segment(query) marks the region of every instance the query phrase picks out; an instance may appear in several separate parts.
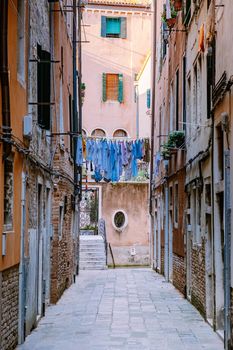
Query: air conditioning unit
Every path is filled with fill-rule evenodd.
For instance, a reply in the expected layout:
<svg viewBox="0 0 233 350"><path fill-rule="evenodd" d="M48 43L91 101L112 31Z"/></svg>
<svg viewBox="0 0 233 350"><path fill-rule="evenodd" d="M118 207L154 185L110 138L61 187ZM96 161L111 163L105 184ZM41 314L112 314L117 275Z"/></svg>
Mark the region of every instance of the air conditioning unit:
<svg viewBox="0 0 233 350"><path fill-rule="evenodd" d="M30 140L32 137L32 116L28 115L26 115L23 120L23 136L28 139Z"/></svg>

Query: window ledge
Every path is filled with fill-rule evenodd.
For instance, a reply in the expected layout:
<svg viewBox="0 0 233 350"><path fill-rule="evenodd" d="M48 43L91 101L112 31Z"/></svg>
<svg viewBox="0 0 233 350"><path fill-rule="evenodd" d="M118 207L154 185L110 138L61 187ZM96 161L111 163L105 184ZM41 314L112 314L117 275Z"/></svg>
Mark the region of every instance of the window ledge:
<svg viewBox="0 0 233 350"><path fill-rule="evenodd" d="M7 228L5 225L3 228L3 230L2 234L6 235L9 234L14 234L15 233L12 227L11 228Z"/></svg>
<svg viewBox="0 0 233 350"><path fill-rule="evenodd" d="M110 104L119 104L121 103L117 100L108 100L103 103L107 104L105 103Z"/></svg>

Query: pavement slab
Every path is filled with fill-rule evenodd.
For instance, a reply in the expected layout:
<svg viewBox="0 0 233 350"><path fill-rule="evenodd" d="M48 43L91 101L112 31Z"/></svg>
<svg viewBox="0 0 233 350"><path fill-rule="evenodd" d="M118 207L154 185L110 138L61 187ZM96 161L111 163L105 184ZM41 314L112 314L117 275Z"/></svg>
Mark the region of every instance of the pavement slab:
<svg viewBox="0 0 233 350"><path fill-rule="evenodd" d="M81 271L76 281L64 294L58 303L49 307L44 318L40 321L37 328L27 338L24 344L16 348L20 350L109 350L113 349L126 350L224 350L223 342L213 330L203 319L196 309L169 283L165 283L164 278L150 269L140 268L132 269L116 269L88 271Z"/></svg>

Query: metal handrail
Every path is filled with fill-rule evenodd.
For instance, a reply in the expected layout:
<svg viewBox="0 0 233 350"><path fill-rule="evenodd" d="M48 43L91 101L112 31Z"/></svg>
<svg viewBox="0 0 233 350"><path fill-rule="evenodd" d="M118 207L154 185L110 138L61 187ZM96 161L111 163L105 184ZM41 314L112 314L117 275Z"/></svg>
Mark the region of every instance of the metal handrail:
<svg viewBox="0 0 233 350"><path fill-rule="evenodd" d="M109 248L112 259L113 265L114 270L115 269L115 265L116 267L115 262L112 250L111 244L109 242Z"/></svg>
<svg viewBox="0 0 233 350"><path fill-rule="evenodd" d="M101 218L98 223L98 235L101 235L104 241L105 246L106 260L106 266L107 264L107 260L108 250L108 246L106 233L106 229L105 220Z"/></svg>

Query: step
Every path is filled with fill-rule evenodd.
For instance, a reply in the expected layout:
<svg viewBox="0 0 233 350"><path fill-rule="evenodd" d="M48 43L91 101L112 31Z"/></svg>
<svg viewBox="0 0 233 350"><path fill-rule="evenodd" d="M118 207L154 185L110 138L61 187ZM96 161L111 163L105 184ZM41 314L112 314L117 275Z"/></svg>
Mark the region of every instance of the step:
<svg viewBox="0 0 233 350"><path fill-rule="evenodd" d="M91 261L89 262L96 261L106 261L106 257L104 256L99 257L93 256L92 257L84 256L80 255L80 261Z"/></svg>
<svg viewBox="0 0 233 350"><path fill-rule="evenodd" d="M102 242L104 241L102 236L94 235L89 235L85 236L80 236L80 241L102 241Z"/></svg>

